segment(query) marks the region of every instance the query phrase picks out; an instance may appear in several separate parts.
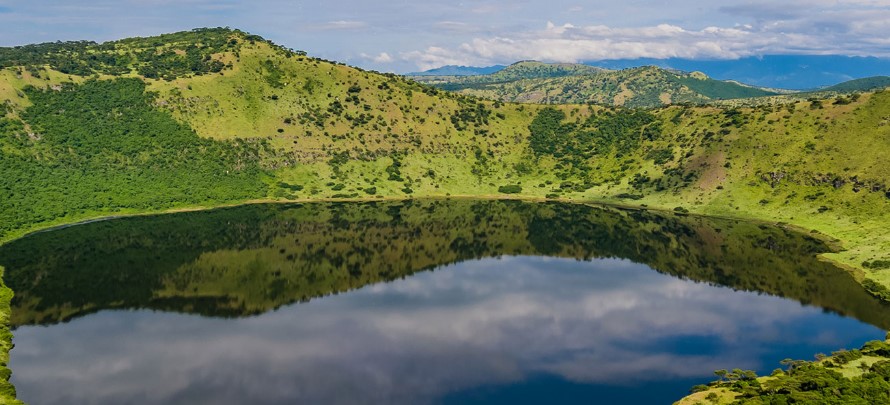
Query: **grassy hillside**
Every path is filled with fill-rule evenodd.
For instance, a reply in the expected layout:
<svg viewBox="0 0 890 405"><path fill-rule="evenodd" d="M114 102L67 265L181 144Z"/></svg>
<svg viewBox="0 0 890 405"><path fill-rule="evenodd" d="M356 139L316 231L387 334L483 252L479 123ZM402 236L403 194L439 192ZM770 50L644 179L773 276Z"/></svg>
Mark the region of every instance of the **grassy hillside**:
<svg viewBox="0 0 890 405"><path fill-rule="evenodd" d="M845 249L822 255L842 264L874 296L890 300L890 169L884 158L890 147L890 92L877 91L853 97L812 98L744 108L680 105L644 110L572 104L549 106L488 101L444 91L396 76L365 71L306 56L237 30L211 29L100 44L77 42L0 49L0 192L0 240L9 241L30 231L98 217L224 205L259 200L380 199L454 195L598 201L696 213L787 223L810 231ZM650 105L668 101L707 101L711 96L738 91L692 76L682 79L703 81L697 90L653 67L616 72L633 77L635 82L604 80L593 87L609 88L609 104ZM581 75L546 79L567 82L557 93L544 92L539 101L568 100L583 89L570 82Z"/></svg>
<svg viewBox="0 0 890 405"><path fill-rule="evenodd" d="M686 73L666 70L656 67L641 67L616 71L578 64L550 64L538 62L519 62L493 74L466 77L448 76L415 77L414 79L446 90L508 102L563 104L576 104L589 103L633 107L655 107L673 103L703 103L715 100L746 98L774 95L774 92L743 85L734 82L713 80L700 73Z"/></svg>
<svg viewBox="0 0 890 405"><path fill-rule="evenodd" d="M839 84L822 89L819 91L838 92L842 93L846 92L865 91L890 87L890 76L877 76L851 80Z"/></svg>

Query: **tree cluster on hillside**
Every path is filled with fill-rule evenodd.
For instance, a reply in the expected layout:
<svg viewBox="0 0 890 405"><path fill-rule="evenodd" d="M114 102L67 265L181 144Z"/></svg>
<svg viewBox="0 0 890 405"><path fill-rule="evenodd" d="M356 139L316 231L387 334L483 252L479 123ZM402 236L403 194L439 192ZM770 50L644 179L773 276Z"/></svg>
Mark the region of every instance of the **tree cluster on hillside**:
<svg viewBox="0 0 890 405"><path fill-rule="evenodd" d="M582 178L590 174L592 160L608 158L619 159L638 150L644 140L653 141L661 136L661 123L652 113L642 110L624 109L606 110L592 115L583 122L566 121L566 114L557 108L545 108L540 111L529 126L529 148L537 156L549 155L558 160L564 167L581 172Z"/></svg>
<svg viewBox="0 0 890 405"><path fill-rule="evenodd" d="M170 207L180 204L193 204L240 200L264 196L259 163L261 155L268 152L268 146L260 142L222 142L200 138L193 131L153 105L154 95L145 91L145 84L139 79L119 79L111 81L88 81L82 85L65 85L60 91L29 88L24 90L34 105L22 112L22 121L6 118L0 120L0 191L5 197L0 200L0 234L22 227L88 211L113 212L124 209L141 209Z"/></svg>
<svg viewBox="0 0 890 405"><path fill-rule="evenodd" d="M197 75L221 72L226 66L223 62L212 58L214 54L238 49L238 36L244 36L238 31L222 28L204 28L147 38L134 38L103 43L84 41L57 42L0 48L0 67L21 67L36 73L37 69L47 66L62 73L79 76L88 76L96 74L119 75L135 71L146 78L162 78L170 80L187 75Z"/></svg>
<svg viewBox="0 0 890 405"><path fill-rule="evenodd" d="M760 380L753 371L733 370L719 370L714 373L721 379L707 386L697 386L693 391L701 391L716 387L723 387L739 394L733 404L743 405L768 404L881 404L890 403L890 342L882 341L870 341L858 350L835 352L833 356L823 361L812 362L788 359L782 362L786 366L786 370L776 369L769 378ZM876 358L871 363L859 361L860 375L849 378L835 370L865 356Z"/></svg>

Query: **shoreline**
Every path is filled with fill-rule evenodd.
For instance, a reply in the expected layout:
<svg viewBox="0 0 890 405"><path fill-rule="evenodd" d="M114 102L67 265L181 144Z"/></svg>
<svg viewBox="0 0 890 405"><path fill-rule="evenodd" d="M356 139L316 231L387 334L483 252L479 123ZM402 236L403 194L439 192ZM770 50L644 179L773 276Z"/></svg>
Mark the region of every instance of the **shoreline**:
<svg viewBox="0 0 890 405"><path fill-rule="evenodd" d="M14 233L10 237L0 238L0 246L33 235L98 222L135 217L155 216L180 213L208 211L252 205L265 204L346 203L361 203L390 201L472 199L493 201L500 200L509 200L529 202L554 202L570 204L592 205L630 210L656 211L660 213L751 222L776 226L812 236L820 240L828 247L829 251L817 254L817 258L832 264L849 273L861 285L865 275L864 269L841 262L824 255L844 251L848 242L818 230L804 226L772 219L749 216L737 216L702 213L693 211L678 213L668 207L643 204L632 204L605 199L586 198L582 199L566 198L549 198L537 196L494 194L457 194L452 195L400 196L341 198L314 198L280 199L265 198L210 205L187 206L150 211L137 211L93 216L87 215L83 218L40 226Z"/></svg>
<svg viewBox="0 0 890 405"><path fill-rule="evenodd" d="M632 210L655 211L667 214L675 213L671 208L641 204L637 205L618 202L606 199L545 198L547 197L497 194L461 194L457 195L439 195L392 197L320 198L276 199L256 199L213 205L198 205L156 210L117 213L110 215L99 214L95 216L86 215L83 219L77 219L28 228L0 239L0 246L36 234L92 223L125 218L162 215L189 212L196 212L263 204L345 203L356 203L421 200L446 200L450 199L495 201L500 200L508 200L530 202L556 202L570 204L593 205ZM814 230L808 228L770 219L738 216L709 214L690 211L679 214L688 216L736 220L774 225L794 229L800 232L810 232ZM820 232L818 234L827 244L832 241L824 240L826 235Z"/></svg>

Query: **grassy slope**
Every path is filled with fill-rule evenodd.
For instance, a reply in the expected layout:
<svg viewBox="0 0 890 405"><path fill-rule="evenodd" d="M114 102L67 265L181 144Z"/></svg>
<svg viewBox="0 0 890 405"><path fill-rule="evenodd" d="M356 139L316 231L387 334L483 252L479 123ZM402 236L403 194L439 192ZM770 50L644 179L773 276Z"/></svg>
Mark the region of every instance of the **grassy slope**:
<svg viewBox="0 0 890 405"><path fill-rule="evenodd" d="M669 209L680 206L697 213L784 222L816 231L838 241L848 250L824 256L847 265L859 281L868 278L890 287L890 271L863 268L863 261L888 260L890 249L890 200L887 196L890 170L882 161L882 151L890 150L890 93L866 94L850 104L836 105L826 99L821 109L807 101L742 109L734 116L724 107L669 107L651 111L663 124L662 135L625 154L605 153L590 159L591 171L581 174L568 170L550 156L535 157L528 149L529 125L543 106L494 103L447 94L399 78L359 70L286 52L264 42L247 41L242 34L232 33L239 47L212 56L233 66L218 73L167 80L147 79L149 89L158 93L157 108L164 109L207 139L259 138L268 140L279 152L263 157L268 174L266 199L276 200L464 195L496 196L501 185L518 184L523 187L518 197L539 198L557 193L564 200L591 200ZM43 68L39 78L16 68L0 70L0 99L10 106L5 116L16 119L31 103L21 90L27 84L45 87L69 81L82 82L85 78ZM71 213L2 235L6 241L32 230L103 216L194 207L199 203L151 209L122 207L113 213L98 211ZM604 110L599 107L562 105L568 121L581 123ZM650 156L653 151L668 151L672 158L656 163ZM635 174L648 180L633 183Z"/></svg>
<svg viewBox="0 0 890 405"><path fill-rule="evenodd" d="M688 73L674 72L655 67L644 67L613 71L581 65L561 64L547 64L539 62L520 62L494 74L468 77L424 77L415 79L447 90L504 101L531 103L592 103L633 107L652 107L681 102L702 103L714 100L757 97L776 94L768 91L739 84L711 79L700 73Z"/></svg>
<svg viewBox="0 0 890 405"><path fill-rule="evenodd" d="M890 86L890 76L876 76L865 78L852 80L822 89L819 91L837 92L866 91Z"/></svg>

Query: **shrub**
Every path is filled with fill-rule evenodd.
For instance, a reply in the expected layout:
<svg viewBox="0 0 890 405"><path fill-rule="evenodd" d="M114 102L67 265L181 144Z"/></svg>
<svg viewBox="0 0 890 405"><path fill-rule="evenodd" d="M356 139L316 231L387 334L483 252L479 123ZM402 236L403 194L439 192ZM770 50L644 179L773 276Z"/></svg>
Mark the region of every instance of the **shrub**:
<svg viewBox="0 0 890 405"><path fill-rule="evenodd" d="M865 260L862 264L864 268L877 270L882 269L886 269L890 268L890 260L875 260L870 262Z"/></svg>
<svg viewBox="0 0 890 405"><path fill-rule="evenodd" d="M523 188L519 185L505 185L499 187L498 190L499 193L508 194L514 194L521 193Z"/></svg>

